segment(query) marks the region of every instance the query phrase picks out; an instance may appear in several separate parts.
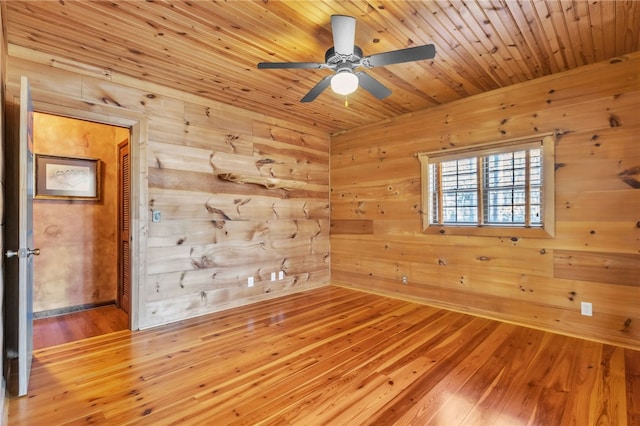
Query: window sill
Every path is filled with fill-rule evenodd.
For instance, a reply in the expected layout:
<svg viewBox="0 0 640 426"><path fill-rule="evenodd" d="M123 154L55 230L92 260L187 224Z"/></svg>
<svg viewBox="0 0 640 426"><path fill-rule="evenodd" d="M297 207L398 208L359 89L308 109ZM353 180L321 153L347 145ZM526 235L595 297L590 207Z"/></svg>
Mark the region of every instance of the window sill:
<svg viewBox="0 0 640 426"><path fill-rule="evenodd" d="M452 226L432 225L422 230L424 234L429 234L465 236L477 236L500 237L518 237L541 238L553 238L555 233L548 229L540 228L526 228L499 226Z"/></svg>

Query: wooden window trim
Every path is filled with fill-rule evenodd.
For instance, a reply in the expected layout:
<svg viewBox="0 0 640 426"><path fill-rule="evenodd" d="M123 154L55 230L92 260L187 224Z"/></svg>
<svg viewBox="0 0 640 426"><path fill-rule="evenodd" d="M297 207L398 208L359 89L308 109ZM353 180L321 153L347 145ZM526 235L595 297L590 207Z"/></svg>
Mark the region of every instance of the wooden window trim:
<svg viewBox="0 0 640 426"><path fill-rule="evenodd" d="M510 237L553 238L555 233L555 132L532 137L512 139L498 142L481 144L469 147L457 148L431 152L418 153L417 156L421 163L422 225L422 232L426 234L477 236ZM472 157L480 157L496 153L503 152L507 149L527 148L539 144L542 148L542 219L543 227L528 227L530 218L526 216L526 226L476 225L466 225L462 226L435 224L430 224L429 197L429 189L430 185L429 163L446 161ZM527 184L529 179L527 169Z"/></svg>

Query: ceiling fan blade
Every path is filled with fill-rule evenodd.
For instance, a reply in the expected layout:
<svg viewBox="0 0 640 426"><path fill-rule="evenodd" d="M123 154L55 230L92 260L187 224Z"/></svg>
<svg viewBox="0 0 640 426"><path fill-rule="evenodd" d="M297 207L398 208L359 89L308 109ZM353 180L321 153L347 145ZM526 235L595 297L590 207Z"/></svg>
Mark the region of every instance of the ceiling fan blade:
<svg viewBox="0 0 640 426"><path fill-rule="evenodd" d="M355 73L358 78L360 86L369 92L373 95L378 99L383 99L391 94L391 90L379 82L375 79L364 72L360 71Z"/></svg>
<svg viewBox="0 0 640 426"><path fill-rule="evenodd" d="M355 27L356 23L355 18L349 16L339 15L331 15L331 22L333 36L334 49L337 54L344 55L352 55L353 53L355 41Z"/></svg>
<svg viewBox="0 0 640 426"><path fill-rule="evenodd" d="M325 68L326 64L321 63L309 62L262 62L258 64L258 69L283 69L292 68L301 69L305 68L312 69L316 69Z"/></svg>
<svg viewBox="0 0 640 426"><path fill-rule="evenodd" d="M330 84L333 74L332 74L325 77L321 80L302 98L300 102L310 102L316 99Z"/></svg>
<svg viewBox="0 0 640 426"><path fill-rule="evenodd" d="M435 47L432 43L428 45L420 46L397 50L373 55L362 59L362 65L368 68L393 64L429 59L435 57L436 52Z"/></svg>

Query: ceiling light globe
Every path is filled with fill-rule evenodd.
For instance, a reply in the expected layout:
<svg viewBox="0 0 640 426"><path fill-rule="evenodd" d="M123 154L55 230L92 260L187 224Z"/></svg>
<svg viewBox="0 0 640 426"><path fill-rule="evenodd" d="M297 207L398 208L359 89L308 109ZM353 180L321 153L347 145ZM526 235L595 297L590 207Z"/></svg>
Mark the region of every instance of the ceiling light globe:
<svg viewBox="0 0 640 426"><path fill-rule="evenodd" d="M332 77L330 82L332 90L336 93L342 95L348 95L352 93L357 89L358 85L358 77L353 73L349 71L343 71L339 72Z"/></svg>

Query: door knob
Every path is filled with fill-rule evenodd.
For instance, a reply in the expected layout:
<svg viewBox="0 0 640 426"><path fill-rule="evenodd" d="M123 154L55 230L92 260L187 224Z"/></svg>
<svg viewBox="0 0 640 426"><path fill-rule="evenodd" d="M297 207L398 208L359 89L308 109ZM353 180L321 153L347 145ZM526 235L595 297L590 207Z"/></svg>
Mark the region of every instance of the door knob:
<svg viewBox="0 0 640 426"><path fill-rule="evenodd" d="M40 249L35 248L37 249L20 249L16 251L12 250L7 250L5 254L6 257L9 258L16 256L20 258L25 258L31 255L33 255L38 256L40 253Z"/></svg>

